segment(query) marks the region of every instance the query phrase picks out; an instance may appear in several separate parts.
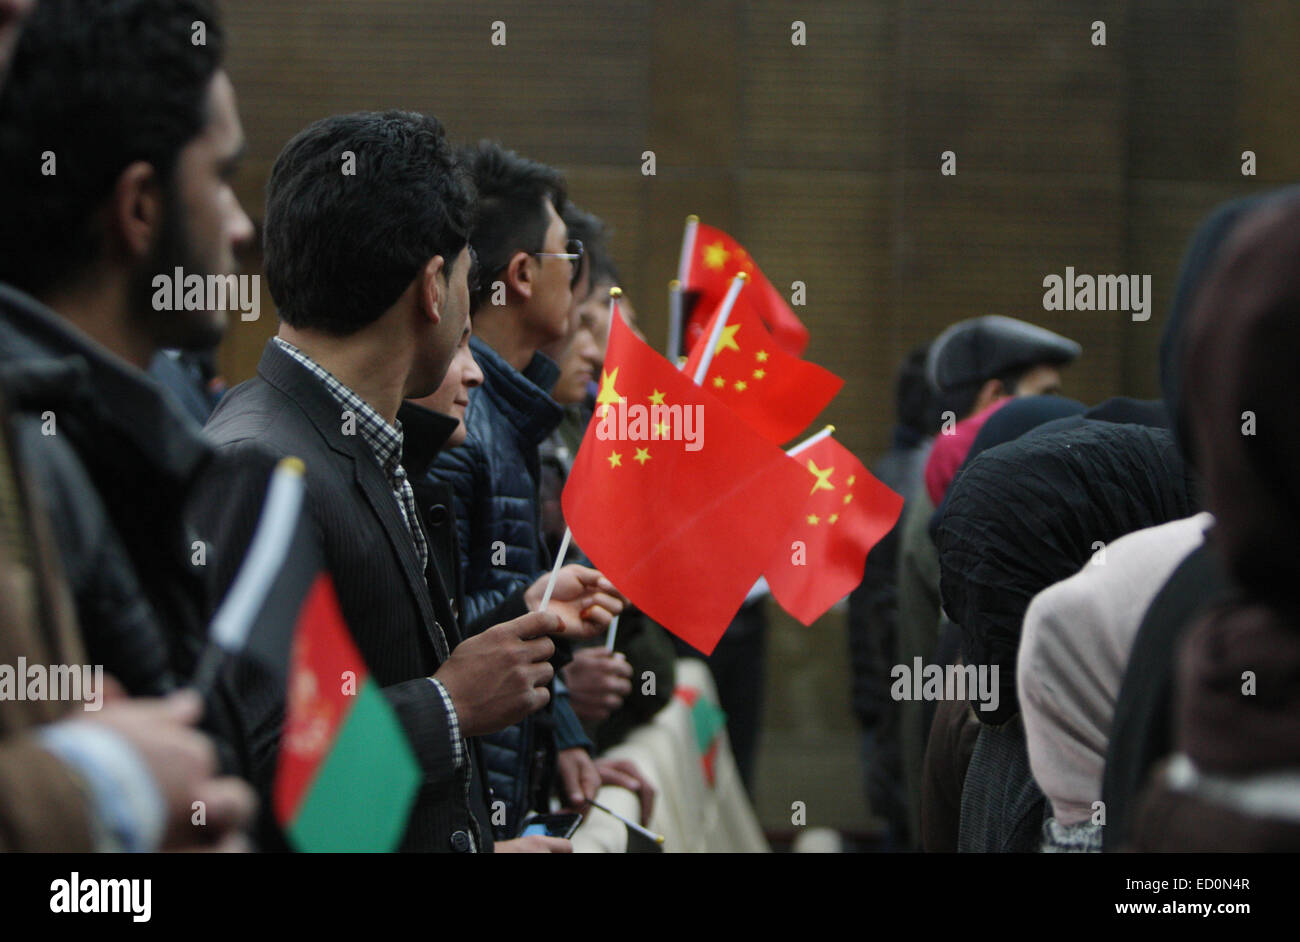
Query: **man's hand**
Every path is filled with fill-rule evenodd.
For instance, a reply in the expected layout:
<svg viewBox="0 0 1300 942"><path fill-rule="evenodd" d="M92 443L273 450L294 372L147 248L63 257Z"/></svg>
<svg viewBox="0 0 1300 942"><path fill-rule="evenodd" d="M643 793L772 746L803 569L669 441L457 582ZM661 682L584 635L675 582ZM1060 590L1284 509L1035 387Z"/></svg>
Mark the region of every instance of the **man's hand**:
<svg viewBox="0 0 1300 942"><path fill-rule="evenodd" d="M541 835L530 835L509 840L496 842L494 846L494 853L572 853L571 840Z"/></svg>
<svg viewBox="0 0 1300 942"><path fill-rule="evenodd" d="M468 738L505 729L545 706L550 700L549 684L555 672L548 659L554 654L554 643L549 636L561 632L560 619L555 613L532 613L492 627L460 643L434 676L446 689L454 704L462 733Z"/></svg>
<svg viewBox="0 0 1300 942"><path fill-rule="evenodd" d="M580 720L591 723L599 723L620 707L632 689L633 668L621 653L612 653L601 647L585 647L575 651L572 661L562 669L563 678L569 689L571 706Z"/></svg>
<svg viewBox="0 0 1300 942"><path fill-rule="evenodd" d="M561 636L572 641L590 640L607 630L614 616L623 610L626 600L600 572L582 565L570 564L562 567L557 574L555 586L548 604L548 612L552 611L559 615L564 627ZM534 582L525 592L524 599L530 611L538 611L550 574L548 573Z"/></svg>
<svg viewBox="0 0 1300 942"><path fill-rule="evenodd" d="M121 699L113 696L98 713L87 713L84 719L104 725L130 743L151 771L166 804L167 826L163 841L164 850L251 850L242 830L252 819L256 805L255 794L248 785L235 777L216 778L217 756L212 740L194 727L202 715L202 700L192 691L180 691L162 699ZM206 824L192 824L193 802L202 801Z"/></svg>
<svg viewBox="0 0 1300 942"><path fill-rule="evenodd" d="M585 812L588 808L588 801L595 798L601 782L600 772L584 747L573 747L559 752L557 758L557 770L559 774L562 792L562 799L567 810Z"/></svg>
<svg viewBox="0 0 1300 942"><path fill-rule="evenodd" d="M612 785L625 788L637 794L640 801L641 812L640 823L644 826L648 825L652 814L656 795L654 787L644 776L633 761L626 759L601 758L594 761L603 785Z"/></svg>

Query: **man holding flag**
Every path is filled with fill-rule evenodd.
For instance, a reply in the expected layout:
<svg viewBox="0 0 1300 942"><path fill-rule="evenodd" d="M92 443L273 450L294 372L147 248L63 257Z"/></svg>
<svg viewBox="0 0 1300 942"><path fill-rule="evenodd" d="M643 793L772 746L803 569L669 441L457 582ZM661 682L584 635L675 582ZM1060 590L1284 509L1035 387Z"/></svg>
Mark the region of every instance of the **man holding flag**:
<svg viewBox="0 0 1300 942"><path fill-rule="evenodd" d="M509 726L548 703L554 642L564 620L554 613L527 613L461 641L446 582L433 561L408 477L424 473L433 449L450 433L446 419L401 402L434 391L467 333L471 255L467 241L474 196L437 119L408 112L346 114L318 121L290 141L272 169L265 222L265 268L281 319L279 335L268 344L255 378L230 391L207 425L223 466L196 500L195 527L210 545L210 571L219 591L230 585L259 518L270 470L283 457L296 456L304 462L305 513L360 659L338 646L339 631L311 636L325 648L296 656L296 663L328 666L296 674L290 703L339 712L355 696L348 717L371 718L384 713L359 699L375 691L395 714L419 773L400 849L465 852L491 849L482 772L473 738ZM250 658L240 658L221 675L221 693L235 706L249 746L256 785L269 797L278 768L286 709L284 682ZM276 782L277 801L317 846L330 846L319 826L346 831L359 815L371 814L346 787L329 787L324 805L310 803L301 777L295 787ZM577 579L557 589L556 598L572 601L590 591ZM349 150L358 155L356 175L339 174L338 153ZM291 706L286 743L297 754L301 730ZM398 782L403 762L389 763Z"/></svg>

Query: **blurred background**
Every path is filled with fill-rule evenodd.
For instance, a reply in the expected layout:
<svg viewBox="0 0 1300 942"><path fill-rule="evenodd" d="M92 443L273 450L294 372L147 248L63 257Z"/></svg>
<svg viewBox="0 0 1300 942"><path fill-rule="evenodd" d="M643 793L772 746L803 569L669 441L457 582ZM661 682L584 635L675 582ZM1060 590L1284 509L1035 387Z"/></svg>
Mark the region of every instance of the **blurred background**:
<svg viewBox="0 0 1300 942"><path fill-rule="evenodd" d="M1292 0L834 0L605 0L597 2L438 0L224 0L233 78L250 150L237 185L246 211L260 224L265 182L277 152L305 124L332 113L397 107L433 113L460 142L487 137L566 171L573 201L613 226L612 249L647 336L661 350L666 336L666 285L675 272L684 218L690 212L738 237L783 294L796 279L806 284L806 305L795 310L813 334L806 356L844 377L845 389L825 414L844 443L869 465L888 446L895 369L908 350L959 319L996 312L1037 322L1081 342L1085 354L1065 375L1064 394L1092 403L1116 395L1157 395L1156 350L1183 248L1197 220L1223 199L1300 179L1300 4ZM809 825L871 834L851 711L844 614L834 610L808 630L771 605L764 723L754 799L763 825L776 834L790 831L791 802L804 801ZM1135 323L1127 313L1044 312L1042 280L1071 266L1080 273L1152 275L1151 320ZM260 322L233 321L219 361L232 385L249 377L276 322L266 290ZM939 173L944 151L956 153L956 175ZM1242 175L1244 150L1255 154L1256 176ZM644 151L654 151L655 175L643 175ZM505 45L491 44L495 21L505 25ZM795 20L804 23L805 46L792 44ZM1092 44L1097 20L1105 24L1105 46Z"/></svg>

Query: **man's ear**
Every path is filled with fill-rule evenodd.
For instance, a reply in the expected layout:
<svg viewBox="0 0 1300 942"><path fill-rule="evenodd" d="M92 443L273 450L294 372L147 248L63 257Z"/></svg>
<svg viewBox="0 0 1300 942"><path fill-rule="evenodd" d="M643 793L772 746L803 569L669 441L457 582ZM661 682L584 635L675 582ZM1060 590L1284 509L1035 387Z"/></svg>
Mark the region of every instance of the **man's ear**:
<svg viewBox="0 0 1300 942"><path fill-rule="evenodd" d="M1008 394L1001 380L996 378L985 381L977 396L974 409L972 414L979 413Z"/></svg>
<svg viewBox="0 0 1300 942"><path fill-rule="evenodd" d="M521 251L514 254L504 270L504 277L507 288L526 299L530 298L533 290L533 269L529 264L530 256L526 253Z"/></svg>
<svg viewBox="0 0 1300 942"><path fill-rule="evenodd" d="M439 324L446 293L446 278L444 268L444 259L440 256L433 256L421 270L417 282L416 302L421 316L428 319L434 325ZM444 279L439 283L440 275Z"/></svg>
<svg viewBox="0 0 1300 942"><path fill-rule="evenodd" d="M155 168L145 161L135 161L126 167L118 177L112 193L109 220L109 236L111 244L120 245L124 254L135 259L142 259L148 256L159 235L164 214L162 187Z"/></svg>

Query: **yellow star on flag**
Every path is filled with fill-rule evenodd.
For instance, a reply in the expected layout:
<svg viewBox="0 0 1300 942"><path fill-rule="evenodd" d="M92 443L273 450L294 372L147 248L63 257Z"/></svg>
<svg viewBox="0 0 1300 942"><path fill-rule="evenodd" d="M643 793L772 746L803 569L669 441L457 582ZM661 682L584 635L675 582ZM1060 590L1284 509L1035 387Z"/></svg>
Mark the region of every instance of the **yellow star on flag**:
<svg viewBox="0 0 1300 942"><path fill-rule="evenodd" d="M655 425L656 436L660 438L667 438L669 433L669 426L667 422L662 421Z"/></svg>
<svg viewBox="0 0 1300 942"><path fill-rule="evenodd" d="M610 404L617 404L622 401L622 397L616 390L615 385L620 367L615 367L611 374L602 369L600 388L595 402L600 406L599 413L603 419Z"/></svg>
<svg viewBox="0 0 1300 942"><path fill-rule="evenodd" d="M844 495L843 502L845 505L851 502L853 496L852 493Z"/></svg>
<svg viewBox="0 0 1300 942"><path fill-rule="evenodd" d="M721 388L725 386L727 381L722 377L715 377L713 380L713 384L715 388Z"/></svg>
<svg viewBox="0 0 1300 942"><path fill-rule="evenodd" d="M830 523L833 524L838 520L838 514L832 513L828 518Z"/></svg>
<svg viewBox="0 0 1300 942"><path fill-rule="evenodd" d="M855 483L856 477L855 475L851 475L847 480L847 485L851 487Z"/></svg>
<svg viewBox="0 0 1300 942"><path fill-rule="evenodd" d="M654 405L663 405L664 403L665 393L655 389L649 397L649 401Z"/></svg>
<svg viewBox="0 0 1300 942"><path fill-rule="evenodd" d="M769 359L769 354L764 350L760 350L756 352L755 357L758 362L765 362Z"/></svg>
<svg viewBox="0 0 1300 942"><path fill-rule="evenodd" d="M821 489L832 490L836 488L828 481L835 468L831 467L824 469L819 469L810 458L807 463L809 470L817 480L815 482L809 495Z"/></svg>
<svg viewBox="0 0 1300 942"><path fill-rule="evenodd" d="M648 450L649 449L637 448L636 453L633 460L637 461L642 466L644 466L645 462L651 459Z"/></svg>
<svg viewBox="0 0 1300 942"><path fill-rule="evenodd" d="M815 526L819 523L819 518L816 514L811 514L806 517L808 523Z"/></svg>
<svg viewBox="0 0 1300 942"><path fill-rule="evenodd" d="M725 264L730 257L730 254L721 241L704 247L704 262L707 267L717 270L723 268Z"/></svg>
<svg viewBox="0 0 1300 942"><path fill-rule="evenodd" d="M760 368L754 370L752 374L754 379L763 379L766 374L764 369Z"/></svg>
<svg viewBox="0 0 1300 942"><path fill-rule="evenodd" d="M723 327L722 334L715 347L715 356L725 350L734 350L739 351L740 349L735 340L735 336L741 325L737 324L735 325L727 325Z"/></svg>
<svg viewBox="0 0 1300 942"><path fill-rule="evenodd" d="M621 466L621 454L617 452L613 452L607 457L611 467L612 468Z"/></svg>
<svg viewBox="0 0 1300 942"><path fill-rule="evenodd" d="M747 388L747 384L744 380L739 380L734 383L734 387L736 391L743 391Z"/></svg>

